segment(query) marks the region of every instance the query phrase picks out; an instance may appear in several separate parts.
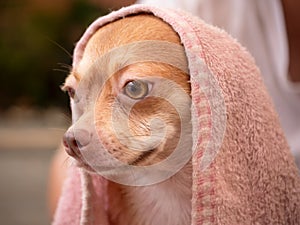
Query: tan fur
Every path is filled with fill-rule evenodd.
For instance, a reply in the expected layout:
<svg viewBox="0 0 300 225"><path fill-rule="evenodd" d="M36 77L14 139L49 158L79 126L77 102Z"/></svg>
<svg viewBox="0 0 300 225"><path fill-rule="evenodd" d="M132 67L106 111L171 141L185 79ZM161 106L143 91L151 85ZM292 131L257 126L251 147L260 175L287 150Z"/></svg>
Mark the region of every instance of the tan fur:
<svg viewBox="0 0 300 225"><path fill-rule="evenodd" d="M112 103L117 94L123 87L126 81L150 76L154 74L174 82L184 89L186 93L190 94L189 76L178 69L172 66L161 63L145 62L128 66L118 72L108 79L95 103L97 132L109 152L118 159L129 164L141 166L150 165L159 162L169 156L178 144L180 129L180 119L176 110L170 103L165 100L151 97L144 99L135 104L130 114L130 135L135 136L141 136L147 138L150 134L150 122L152 118L160 117L166 124L166 138L152 153L142 157L140 152L130 149L115 136L112 123L110 119L112 115ZM189 162L184 168L171 178L161 183L143 187L130 187L110 182L108 189L110 221L115 225L186 225L190 224L191 176L192 170ZM99 56L103 55L113 48L137 41L146 40L160 40L180 44L179 38L169 25L151 15L139 15L122 19L106 25L97 31L88 42L82 59L78 67L73 69L72 73L66 82L65 88L74 87L67 81L84 79L88 69L95 63ZM122 138L130 139L129 135Z"/></svg>

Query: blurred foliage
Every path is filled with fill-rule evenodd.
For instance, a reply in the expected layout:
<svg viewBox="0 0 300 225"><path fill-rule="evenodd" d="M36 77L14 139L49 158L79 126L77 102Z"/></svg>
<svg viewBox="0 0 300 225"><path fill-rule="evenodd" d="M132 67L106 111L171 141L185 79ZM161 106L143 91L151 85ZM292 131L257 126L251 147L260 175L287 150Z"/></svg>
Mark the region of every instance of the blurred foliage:
<svg viewBox="0 0 300 225"><path fill-rule="evenodd" d="M106 13L106 11L100 9L83 0L62 0L57 3L66 2L65 6L61 9L55 11L55 7L50 10L43 8L36 7L35 4L41 5L50 0L45 1L41 0L8 0L0 2L0 27L1 31L0 40L0 110L4 110L13 105L21 105L38 107L61 106L66 106L68 103L67 97L59 88L68 73L72 61L71 56L74 46L84 31L94 19Z"/></svg>

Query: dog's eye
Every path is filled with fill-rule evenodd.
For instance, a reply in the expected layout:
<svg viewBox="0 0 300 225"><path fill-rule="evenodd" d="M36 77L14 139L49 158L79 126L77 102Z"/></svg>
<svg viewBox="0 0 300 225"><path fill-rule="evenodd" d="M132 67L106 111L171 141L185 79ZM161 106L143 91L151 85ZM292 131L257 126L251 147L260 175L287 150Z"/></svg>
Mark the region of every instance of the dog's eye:
<svg viewBox="0 0 300 225"><path fill-rule="evenodd" d="M75 89L70 87L67 87L66 90L69 96L69 97L73 99L75 96Z"/></svg>
<svg viewBox="0 0 300 225"><path fill-rule="evenodd" d="M144 81L138 80L132 80L134 81L130 81L125 85L124 90L124 94L133 99L141 99L145 97L148 93L149 92L148 83Z"/></svg>

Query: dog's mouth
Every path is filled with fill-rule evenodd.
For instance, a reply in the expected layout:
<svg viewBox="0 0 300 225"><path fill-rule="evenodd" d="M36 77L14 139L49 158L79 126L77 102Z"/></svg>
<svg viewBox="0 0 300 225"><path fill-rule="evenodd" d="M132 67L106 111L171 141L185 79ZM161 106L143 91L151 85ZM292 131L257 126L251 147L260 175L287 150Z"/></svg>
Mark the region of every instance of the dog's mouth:
<svg viewBox="0 0 300 225"><path fill-rule="evenodd" d="M70 149L69 147L65 146L65 150L68 155L73 159L74 159L74 161L76 166L85 170L88 172L95 173L95 171L92 166L88 165L90 164L85 161L81 153L80 154L80 149L78 152Z"/></svg>
<svg viewBox="0 0 300 225"><path fill-rule="evenodd" d="M76 160L75 163L76 161L76 166L87 171L87 172L94 173L96 172L95 169L94 169L87 163L83 160L82 159L78 160L79 159L74 159Z"/></svg>

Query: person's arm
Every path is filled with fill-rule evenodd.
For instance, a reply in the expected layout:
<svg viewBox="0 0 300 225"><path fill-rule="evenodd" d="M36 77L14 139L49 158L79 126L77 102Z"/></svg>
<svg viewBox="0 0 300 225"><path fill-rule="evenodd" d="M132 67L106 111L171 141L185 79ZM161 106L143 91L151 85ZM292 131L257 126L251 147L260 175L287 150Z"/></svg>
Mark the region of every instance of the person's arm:
<svg viewBox="0 0 300 225"><path fill-rule="evenodd" d="M63 184L66 177L68 166L67 160L68 156L65 151L63 145L61 145L58 149L54 157L53 158L50 166L48 184L48 201L49 213L51 218L53 217L60 197Z"/></svg>

